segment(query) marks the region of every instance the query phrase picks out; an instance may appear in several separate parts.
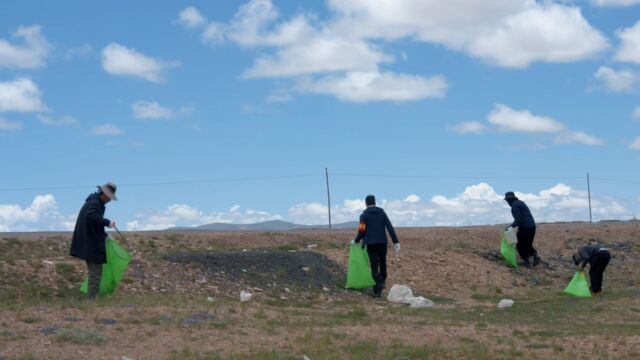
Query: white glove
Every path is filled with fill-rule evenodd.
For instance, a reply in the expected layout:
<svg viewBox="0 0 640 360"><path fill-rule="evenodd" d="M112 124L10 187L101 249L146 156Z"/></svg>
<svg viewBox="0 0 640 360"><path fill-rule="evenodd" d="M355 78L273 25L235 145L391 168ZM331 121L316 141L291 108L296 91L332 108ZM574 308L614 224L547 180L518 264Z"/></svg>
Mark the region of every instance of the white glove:
<svg viewBox="0 0 640 360"><path fill-rule="evenodd" d="M394 245L394 249L395 253L398 253L400 250L400 243L395 243Z"/></svg>
<svg viewBox="0 0 640 360"><path fill-rule="evenodd" d="M114 228L116 226L116 222L114 221L110 221L109 226L108 224L108 228Z"/></svg>
<svg viewBox="0 0 640 360"><path fill-rule="evenodd" d="M351 245L356 244L355 241L355 239L352 239L350 242Z"/></svg>

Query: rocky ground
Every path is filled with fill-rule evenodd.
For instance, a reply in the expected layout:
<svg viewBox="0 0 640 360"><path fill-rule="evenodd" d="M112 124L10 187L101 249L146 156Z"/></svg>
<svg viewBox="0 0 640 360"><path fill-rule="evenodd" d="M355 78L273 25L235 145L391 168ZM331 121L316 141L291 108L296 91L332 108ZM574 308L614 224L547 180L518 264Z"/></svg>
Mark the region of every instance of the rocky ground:
<svg viewBox="0 0 640 360"><path fill-rule="evenodd" d="M226 233L188 232L140 232L114 236L134 257L117 294L95 302L84 301L76 289L85 274L84 263L67 256L70 233L0 234L0 359L80 358L131 359L193 358L198 359L239 358L295 359L376 358L384 359L459 358L640 358L640 278L636 270L640 264L640 225L636 223L541 224L534 244L544 259L536 269L508 269L498 253L500 227L438 228L397 229L403 247L399 254L389 253L389 284L405 284L437 305L431 309L413 309L370 298L367 291L344 290L349 242L355 231L230 232ZM612 250L612 259L605 275L605 295L590 299L575 299L560 293L575 272L570 256L578 247L592 242L604 243ZM503 298L516 300L511 309L498 309L494 306ZM239 295L243 289L255 295L249 303L240 303Z"/></svg>

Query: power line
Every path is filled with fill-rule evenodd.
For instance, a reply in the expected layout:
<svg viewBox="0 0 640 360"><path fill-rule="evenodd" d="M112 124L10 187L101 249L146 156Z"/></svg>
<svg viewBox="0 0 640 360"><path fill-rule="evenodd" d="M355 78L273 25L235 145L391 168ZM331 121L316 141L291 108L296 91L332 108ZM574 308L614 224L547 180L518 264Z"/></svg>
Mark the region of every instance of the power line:
<svg viewBox="0 0 640 360"><path fill-rule="evenodd" d="M117 185L120 187L139 187L156 186L175 185L198 184L210 183L229 182L251 181L268 180L272 180L293 178L312 177L323 176L324 174L316 173L318 174L307 174L291 175L273 176L255 177L233 178L210 179L206 180L193 180L175 181L161 182L139 183L126 183ZM37 187L9 188L4 188L0 189L0 192L23 191L34 191L57 190L85 189L94 187L97 185L74 185L72 186L59 186Z"/></svg>
<svg viewBox="0 0 640 360"><path fill-rule="evenodd" d="M396 178L401 179L405 178L410 179L421 179L444 180L581 180L584 178L575 176L557 177L534 177L520 176L516 177L502 176L446 176L424 175L400 175L378 174L366 174L344 173L332 173L333 176L352 177L367 177L390 178Z"/></svg>

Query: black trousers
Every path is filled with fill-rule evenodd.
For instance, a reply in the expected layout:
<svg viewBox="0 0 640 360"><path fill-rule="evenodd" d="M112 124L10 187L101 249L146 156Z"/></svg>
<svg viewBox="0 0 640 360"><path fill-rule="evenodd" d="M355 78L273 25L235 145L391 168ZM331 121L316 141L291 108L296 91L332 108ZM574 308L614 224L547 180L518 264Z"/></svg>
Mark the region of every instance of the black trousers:
<svg viewBox="0 0 640 360"><path fill-rule="evenodd" d="M386 261L387 249L387 244L371 244L367 246L367 250L371 266L372 275L376 283L374 287L374 293L378 294L382 292L383 287L387 277L387 265Z"/></svg>
<svg viewBox="0 0 640 360"><path fill-rule="evenodd" d="M517 243L516 248L521 258L526 262L528 262L530 257L537 255L537 252L533 246L533 242L535 237L536 229L535 227L520 227L517 233Z"/></svg>
<svg viewBox="0 0 640 360"><path fill-rule="evenodd" d="M610 260L610 255L609 251L598 251L593 257L590 265L589 276L590 274L591 289L593 293L598 293L602 290L603 274Z"/></svg>

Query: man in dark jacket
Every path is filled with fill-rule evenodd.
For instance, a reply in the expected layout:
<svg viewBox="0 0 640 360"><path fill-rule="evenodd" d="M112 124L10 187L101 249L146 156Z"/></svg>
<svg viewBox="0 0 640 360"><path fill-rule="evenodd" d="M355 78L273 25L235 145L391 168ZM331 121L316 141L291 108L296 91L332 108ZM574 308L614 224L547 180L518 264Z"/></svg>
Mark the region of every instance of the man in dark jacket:
<svg viewBox="0 0 640 360"><path fill-rule="evenodd" d="M86 262L89 274L88 291L88 297L93 298L99 294L99 286L102 274L102 264L106 263L106 234L104 227L114 228L116 225L115 221L104 218L105 206L111 200L117 200L115 193L117 188L115 184L109 182L102 186L98 186L98 191L88 196L78 216L72 240L70 251L70 255L85 260Z"/></svg>
<svg viewBox="0 0 640 360"><path fill-rule="evenodd" d="M387 266L386 262L387 248L388 241L385 229L388 231L394 244L394 251L397 253L400 249L400 245L394 229L389 219L383 209L376 206L375 197L372 195L368 195L365 200L367 208L363 212L360 217L358 232L354 242L359 243L362 239L364 247L366 244L372 271L372 275L376 283L373 290L373 297L381 297L387 276Z"/></svg>
<svg viewBox="0 0 640 360"><path fill-rule="evenodd" d="M602 289L603 274L610 260L610 252L605 246L598 244L582 247L577 253L573 254L573 260L576 266L578 266L583 271L587 263L591 265L589 270L591 290L594 294L600 293Z"/></svg>
<svg viewBox="0 0 640 360"><path fill-rule="evenodd" d="M524 263L527 268L531 268L530 258L533 257L533 266L537 266L541 259L533 245L536 231L536 223L527 205L522 201L517 198L513 192L507 192L504 199L510 206L514 220L511 225L516 231L518 240L516 247L520 256L524 261Z"/></svg>

